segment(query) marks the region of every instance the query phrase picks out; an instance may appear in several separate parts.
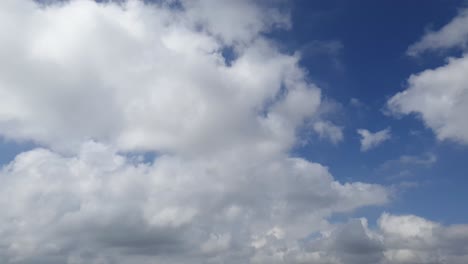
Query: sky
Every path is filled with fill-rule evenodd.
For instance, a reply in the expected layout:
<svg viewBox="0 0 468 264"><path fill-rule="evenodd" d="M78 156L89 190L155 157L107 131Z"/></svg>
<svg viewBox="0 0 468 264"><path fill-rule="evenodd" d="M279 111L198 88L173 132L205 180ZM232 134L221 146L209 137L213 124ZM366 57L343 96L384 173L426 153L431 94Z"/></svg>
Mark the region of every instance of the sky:
<svg viewBox="0 0 468 264"><path fill-rule="evenodd" d="M467 170L468 138L468 2L461 0L396 1L392 0L310 0L145 0L94 1L88 0L3 0L0 4L0 263L95 264L249 263L254 264L468 264Z"/></svg>

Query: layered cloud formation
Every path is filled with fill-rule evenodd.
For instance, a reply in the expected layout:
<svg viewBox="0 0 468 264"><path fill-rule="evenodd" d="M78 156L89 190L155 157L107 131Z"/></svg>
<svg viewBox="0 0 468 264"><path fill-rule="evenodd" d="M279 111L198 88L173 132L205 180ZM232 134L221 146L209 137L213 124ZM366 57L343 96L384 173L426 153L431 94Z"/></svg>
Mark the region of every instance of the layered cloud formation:
<svg viewBox="0 0 468 264"><path fill-rule="evenodd" d="M0 263L169 263L432 263L463 263L467 233L466 225L445 227L418 217L383 214L376 229L368 229L365 219L351 220L348 224L334 225L328 221L334 213L345 213L364 206L381 205L389 201L392 193L384 186L359 182L341 183L335 180L326 167L288 154L299 140L297 131L305 126L336 143L343 139L341 128L319 116L322 98L320 89L308 80L306 72L298 65L299 55L284 53L264 34L279 27L290 27L288 13L259 1L161 1L153 4L140 1L100 3L84 1L41 3L30 1L5 0L0 2L0 60L0 133L5 139L32 142L39 147L20 154L0 171ZM145 158L146 153L154 154L154 160Z"/></svg>

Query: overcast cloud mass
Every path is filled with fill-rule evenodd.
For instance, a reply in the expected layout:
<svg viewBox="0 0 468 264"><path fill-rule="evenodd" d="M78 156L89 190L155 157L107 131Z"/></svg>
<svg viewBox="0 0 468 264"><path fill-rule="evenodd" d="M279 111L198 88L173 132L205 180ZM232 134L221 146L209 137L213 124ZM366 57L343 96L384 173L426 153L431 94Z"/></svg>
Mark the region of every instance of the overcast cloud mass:
<svg viewBox="0 0 468 264"><path fill-rule="evenodd" d="M350 218L340 223L331 221L332 215L352 213L358 208L383 206L393 201L394 189L383 184L336 180L327 166L290 153L302 142L301 131L310 130L333 146L345 141L344 127L323 115L326 105L322 89L309 78L308 71L300 65L300 52L287 52L267 33L291 28L291 13L278 2L197 0L144 2L135 0L100 3L84 0L54 1L2 0L0 6L0 134L5 140L32 143L35 147L19 154L0 169L0 263L86 264L185 263L310 263L351 264L374 263L388 264L441 263L460 264L468 262L468 225L446 225L413 215L390 214L382 210L377 222L371 224L364 218ZM447 65L410 76L406 90L393 96L387 106L396 114L417 113L438 138L468 144L468 122L464 122L468 104L468 58L450 59ZM439 32L431 32L410 48L411 53L449 46L466 46L466 11ZM361 129L361 150L365 152L391 138L389 128L375 133ZM452 41L440 42L447 34L452 37Z"/></svg>

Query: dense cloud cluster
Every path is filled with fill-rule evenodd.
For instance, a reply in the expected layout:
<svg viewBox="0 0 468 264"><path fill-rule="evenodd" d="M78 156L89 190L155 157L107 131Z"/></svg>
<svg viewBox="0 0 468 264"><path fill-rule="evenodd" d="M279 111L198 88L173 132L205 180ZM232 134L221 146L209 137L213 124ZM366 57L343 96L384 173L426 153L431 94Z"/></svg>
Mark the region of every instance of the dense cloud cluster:
<svg viewBox="0 0 468 264"><path fill-rule="evenodd" d="M118 259L127 254L153 256L152 261L179 256L184 258L199 259L198 264L210 259L215 263L223 262L236 263L235 259L248 259L256 248L261 250L272 243L271 236L280 236L285 247L291 247L297 240L330 225L323 219L334 212L345 212L361 206L384 203L387 199L386 190L379 186L360 183L342 184L335 181L324 166L295 158L277 157L266 160L243 158L186 159L178 156L167 155L157 158L154 163L143 163L136 157L126 157L101 144L90 142L84 144L77 156L67 157L41 148L20 154L13 162L4 168L1 174L0 200L3 210L0 220L2 241L9 244L0 251L4 263L15 260L34 263L38 256L49 258L47 263L63 263L65 256L70 261L81 256L83 263L90 263L94 259L109 257Z"/></svg>
<svg viewBox="0 0 468 264"><path fill-rule="evenodd" d="M2 6L2 52L3 61L0 76L0 126L3 136L12 139L27 139L63 151L75 150L82 141L91 139L112 144L123 150L151 150L186 153L212 152L220 148L240 148L254 144L263 149L284 149L294 141L294 128L315 112L320 102L320 90L306 81L304 71L297 66L298 56L279 53L276 47L259 34L275 25L287 27L287 18L275 13L253 8L245 1L224 1L215 13L209 12L211 3L188 1L186 11L175 9L168 4L146 5L139 1L117 4L97 4L91 1L75 1L40 8L31 1L6 1ZM236 59L228 66L222 52L228 48L234 49ZM230 25L238 14L244 19L234 26Z"/></svg>
<svg viewBox="0 0 468 264"><path fill-rule="evenodd" d="M347 263L463 263L468 234L466 225L445 227L414 216L397 216L383 214L376 229L370 229L364 219L353 220L339 226L328 221L333 214L349 212L359 207L384 204L391 198L391 191L380 185L357 182L341 183L335 180L326 167L288 154L298 141L297 131L305 126L315 130L319 136L336 143L343 139L342 129L319 115L322 102L320 89L308 80L306 72L298 65L299 55L284 53L264 34L278 27L290 27L288 14L262 1L221 1L215 0L142 2L134 0L99 3L84 0L42 2L6 0L0 2L0 86L0 133L5 139L34 142L38 147L20 154L0 170L0 263L88 264L173 263Z"/></svg>
<svg viewBox="0 0 468 264"><path fill-rule="evenodd" d="M160 157L153 163L142 162L139 156L129 157L117 153L111 148L95 142L86 142L76 156L67 157L45 149L37 149L22 153L1 171L0 204L3 210L0 218L1 236L0 260L5 263L188 263L277 263L465 263L467 255L468 226L443 226L415 216L398 216L383 214L378 221L378 229L370 230L365 219L350 220L347 224L335 226L324 220L334 212L345 212L361 206L384 203L387 198L385 189L379 186L360 183L344 184L337 183L323 166L295 158L280 157L263 161L211 159L187 159L169 155Z"/></svg>

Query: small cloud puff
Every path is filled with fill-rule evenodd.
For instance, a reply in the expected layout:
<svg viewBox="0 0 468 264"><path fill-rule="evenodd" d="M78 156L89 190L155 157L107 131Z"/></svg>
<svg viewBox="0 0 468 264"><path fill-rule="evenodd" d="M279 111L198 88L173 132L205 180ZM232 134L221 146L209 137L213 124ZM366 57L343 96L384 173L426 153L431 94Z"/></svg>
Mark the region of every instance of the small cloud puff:
<svg viewBox="0 0 468 264"><path fill-rule="evenodd" d="M391 138L391 135L390 128L386 128L386 129L373 133L366 129L358 129L357 132L361 137L360 144L361 142L361 151L364 152L376 147Z"/></svg>

